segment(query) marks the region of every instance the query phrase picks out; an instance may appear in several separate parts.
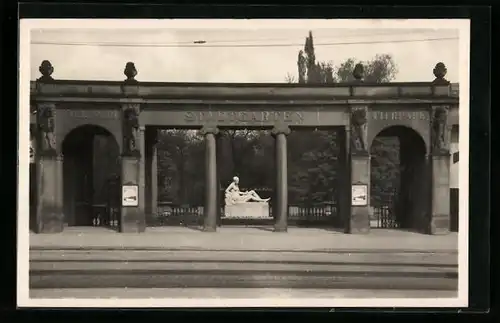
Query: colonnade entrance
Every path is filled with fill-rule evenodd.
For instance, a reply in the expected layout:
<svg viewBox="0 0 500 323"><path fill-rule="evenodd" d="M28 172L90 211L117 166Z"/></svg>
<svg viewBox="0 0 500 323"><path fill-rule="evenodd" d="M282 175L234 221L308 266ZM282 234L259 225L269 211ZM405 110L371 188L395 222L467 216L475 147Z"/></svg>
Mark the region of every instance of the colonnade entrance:
<svg viewBox="0 0 500 323"><path fill-rule="evenodd" d="M323 221L325 226L342 228L346 233L369 233L378 212L383 227L396 227L434 234L450 232L450 128L458 123L458 98L452 94L443 63L438 63L433 71L435 78L433 82L372 84L364 83L362 73L352 73L357 82L330 85L161 83L141 83L135 79L137 71L133 62L126 63L125 74L127 79L122 82L73 81L53 80L51 62L45 61L40 66L41 78L31 84L31 122L37 143L34 172L36 192L33 225L37 232L61 232L66 225L108 225L119 228L121 232L142 232L159 218L165 222L172 218L176 207L194 215L187 223L212 232L226 221L223 206L224 190L233 176L240 176L242 188L256 191L259 196L271 198L268 220L277 232L285 232L289 225L314 225ZM385 162L378 155L384 137L397 137L398 149L391 150L397 158L393 168L397 176L388 177L380 168ZM246 151L236 153L229 148L245 130L258 134L244 140ZM170 193L158 189L170 185ZM386 197L376 199L385 189ZM174 221L179 223L189 218L185 217Z"/></svg>
<svg viewBox="0 0 500 323"><path fill-rule="evenodd" d="M276 181L276 143L271 130L250 128L221 128L216 136L217 206L217 222L218 226L231 225L273 225L275 221ZM287 137L287 166L286 173L288 181L287 225L292 226L325 227L342 229L343 222L340 211L339 198L342 185L339 180L340 162L346 159L339 156L347 153L341 150L339 133L345 129L338 127L300 128L292 129ZM200 131L195 129L146 129L146 133L155 132L155 161L157 176L157 204L156 213L151 211L147 222L147 226L198 226L203 224L205 184L205 144ZM235 176L238 177L242 191L253 190L263 198L270 198L268 217L251 218L225 216L224 192ZM149 186L154 184L147 170L146 175L146 197L154 190ZM146 155L146 164L150 165L150 156L151 144L147 144Z"/></svg>
<svg viewBox="0 0 500 323"><path fill-rule="evenodd" d="M372 143L370 151L371 159L370 181L371 205L372 211L370 225L375 228L396 228L419 231L425 231L426 222L428 222L428 215L431 187L425 179L429 177L429 166L425 144L420 135L411 128L403 126L391 126L379 132Z"/></svg>
<svg viewBox="0 0 500 323"><path fill-rule="evenodd" d="M119 224L120 194L119 176L121 172L118 145L112 135L102 127L91 125L85 125L72 130L65 138L62 145L63 160L64 214L65 225L72 226L106 226L118 229Z"/></svg>

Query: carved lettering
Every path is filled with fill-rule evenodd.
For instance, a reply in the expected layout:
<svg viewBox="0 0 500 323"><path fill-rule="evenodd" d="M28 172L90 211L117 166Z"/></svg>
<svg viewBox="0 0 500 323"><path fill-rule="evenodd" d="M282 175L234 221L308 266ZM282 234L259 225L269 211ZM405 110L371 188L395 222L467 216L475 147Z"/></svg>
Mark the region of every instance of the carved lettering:
<svg viewBox="0 0 500 323"><path fill-rule="evenodd" d="M185 121L190 122L195 121L196 118L193 112L188 111L188 112L185 113Z"/></svg>
<svg viewBox="0 0 500 323"><path fill-rule="evenodd" d="M256 124L282 122L286 124L302 124L304 120L304 116L302 112L294 111L285 111L281 112L277 111L264 111L260 112L252 111L227 111L207 112L199 111L201 112L186 111L184 115L184 121L191 123L197 122L200 123L215 121L222 125L227 124L242 123L251 125Z"/></svg>
<svg viewBox="0 0 500 323"><path fill-rule="evenodd" d="M69 112L69 116L73 118L92 119L118 119L119 115L118 111L107 111L85 110L70 110Z"/></svg>
<svg viewBox="0 0 500 323"><path fill-rule="evenodd" d="M395 111L391 112L383 111L373 111L369 114L371 114L371 120L388 121L392 121L415 120L419 120L424 121L429 119L428 115L424 112L420 111L421 112L415 111Z"/></svg>

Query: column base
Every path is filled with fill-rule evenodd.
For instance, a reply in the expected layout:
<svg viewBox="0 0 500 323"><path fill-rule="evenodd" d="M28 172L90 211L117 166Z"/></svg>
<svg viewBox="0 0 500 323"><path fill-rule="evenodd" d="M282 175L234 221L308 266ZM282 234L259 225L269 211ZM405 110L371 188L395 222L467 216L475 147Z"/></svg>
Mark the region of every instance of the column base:
<svg viewBox="0 0 500 323"><path fill-rule="evenodd" d="M286 233L288 231L287 228L288 227L276 227L275 225L273 232L277 232Z"/></svg>
<svg viewBox="0 0 500 323"><path fill-rule="evenodd" d="M121 207L120 228L120 233L140 233L145 232L146 228L146 218L145 214L140 207Z"/></svg>
<svg viewBox="0 0 500 323"><path fill-rule="evenodd" d="M58 233L63 232L64 228L64 215L61 213L56 213L46 210L42 210L43 215L41 220L39 224L38 223L37 233Z"/></svg>
<svg viewBox="0 0 500 323"><path fill-rule="evenodd" d="M201 231L206 232L215 232L217 231L216 227L203 227L203 230Z"/></svg>
<svg viewBox="0 0 500 323"><path fill-rule="evenodd" d="M141 233L146 231L145 217L143 213L142 216L138 211L129 207L123 207L121 212L122 212L120 228L120 233Z"/></svg>
<svg viewBox="0 0 500 323"><path fill-rule="evenodd" d="M368 207L351 207L351 216L349 222L349 226L345 233L354 234L366 234L370 233L370 223Z"/></svg>
<svg viewBox="0 0 500 323"><path fill-rule="evenodd" d="M449 215L433 215L431 220L429 234L432 235L445 235L450 233L450 219Z"/></svg>

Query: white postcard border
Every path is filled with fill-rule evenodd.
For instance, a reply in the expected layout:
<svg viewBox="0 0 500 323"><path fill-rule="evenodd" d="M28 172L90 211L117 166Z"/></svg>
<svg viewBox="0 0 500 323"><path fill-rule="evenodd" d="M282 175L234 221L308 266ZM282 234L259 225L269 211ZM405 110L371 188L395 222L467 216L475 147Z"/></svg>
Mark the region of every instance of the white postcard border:
<svg viewBox="0 0 500 323"><path fill-rule="evenodd" d="M18 173L18 235L17 302L19 307L129 307L133 308L148 307L383 307L466 307L468 303L468 203L469 193L468 172L469 150L469 93L470 21L466 19L351 19L317 20L311 19L261 20L251 19L239 20L203 19L203 28L210 29L232 28L237 29L254 29L256 25L260 28L277 29L303 29L336 28L340 29L407 28L418 28L455 29L459 30L460 70L459 149L460 153L459 174L460 193L458 246L459 268L459 290L457 298L425 298L349 299L345 298L331 299L286 299L282 298L242 299L153 299L30 299L29 294L29 206L29 173L30 73L30 31L34 29L80 29L84 26L89 29L143 29L170 28L199 29L201 20L185 20L167 19L163 20L93 19L20 19L19 64L19 148Z"/></svg>

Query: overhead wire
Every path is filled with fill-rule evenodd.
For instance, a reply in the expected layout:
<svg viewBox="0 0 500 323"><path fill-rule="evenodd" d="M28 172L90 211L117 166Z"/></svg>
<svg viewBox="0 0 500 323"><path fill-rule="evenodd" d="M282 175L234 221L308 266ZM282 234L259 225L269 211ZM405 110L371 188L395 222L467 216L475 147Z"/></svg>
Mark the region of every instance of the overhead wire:
<svg viewBox="0 0 500 323"><path fill-rule="evenodd" d="M220 43L240 43L253 42L270 41L274 42L289 41L302 41L304 38L304 36L298 36L300 37L288 38L269 38L247 39L236 39L214 40L206 39L191 41L184 41L176 42L176 44L191 44L199 42L204 44L207 43L213 44ZM341 38L374 37L372 36L398 36L407 35L424 34L442 32L442 30L425 30L421 31L410 31L412 32L407 31L393 32L395 31L387 32L375 32L356 34L344 34L336 36L324 37L320 37L324 40L334 38L336 39Z"/></svg>
<svg viewBox="0 0 500 323"><path fill-rule="evenodd" d="M200 48L250 48L279 47L290 47L303 46L303 43L291 43L250 44L235 44L231 45L223 44L211 44L207 42L199 43L185 43L167 44L121 43L95 42L81 42L33 41L31 45L43 45L66 46L92 46L115 47L129 47L170 48L187 48L191 47ZM395 43L405 43L424 42L458 40L458 37L438 37L436 38L404 39L388 40L359 41L349 42L324 42L315 43L314 46L330 46L353 45L359 45L380 44L384 43L388 44Z"/></svg>

